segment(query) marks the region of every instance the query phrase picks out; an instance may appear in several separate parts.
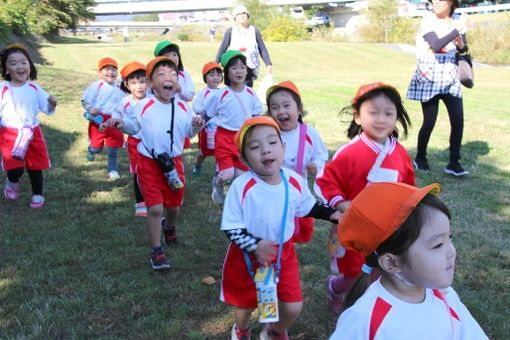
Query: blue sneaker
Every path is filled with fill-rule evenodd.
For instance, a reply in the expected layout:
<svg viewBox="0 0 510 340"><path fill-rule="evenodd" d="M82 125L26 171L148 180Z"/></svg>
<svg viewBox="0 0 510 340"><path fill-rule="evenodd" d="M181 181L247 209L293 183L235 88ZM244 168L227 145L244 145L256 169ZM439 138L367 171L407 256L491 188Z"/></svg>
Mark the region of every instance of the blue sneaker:
<svg viewBox="0 0 510 340"><path fill-rule="evenodd" d="M169 269L170 265L167 259L164 251L161 248L155 251L152 251L151 255L150 260L153 270L160 270Z"/></svg>
<svg viewBox="0 0 510 340"><path fill-rule="evenodd" d="M86 157L88 161L94 161L95 157L95 155L90 149L89 147L87 150L87 157Z"/></svg>

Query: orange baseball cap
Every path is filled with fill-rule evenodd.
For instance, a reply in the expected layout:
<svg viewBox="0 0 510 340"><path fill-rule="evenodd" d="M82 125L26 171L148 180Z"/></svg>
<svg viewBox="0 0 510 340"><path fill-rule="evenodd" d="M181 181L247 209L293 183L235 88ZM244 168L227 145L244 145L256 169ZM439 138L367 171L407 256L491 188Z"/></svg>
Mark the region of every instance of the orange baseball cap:
<svg viewBox="0 0 510 340"><path fill-rule="evenodd" d="M212 70L215 69L219 69L221 72L221 65L213 61L211 61L207 63L203 66L202 73L203 77L204 76Z"/></svg>
<svg viewBox="0 0 510 340"><path fill-rule="evenodd" d="M240 152L242 152L242 147L244 138L247 131L251 126L261 125L265 125L273 127L277 130L279 134L281 133L280 129L276 122L272 117L266 116L258 116L256 117L252 117L247 119L243 124L236 134L234 139L237 146Z"/></svg>
<svg viewBox="0 0 510 340"><path fill-rule="evenodd" d="M98 62L98 70L100 70L104 68L106 66L113 66L118 69L118 65L115 59L108 57L104 57L106 58L101 58Z"/></svg>
<svg viewBox="0 0 510 340"><path fill-rule="evenodd" d="M365 257L372 253L400 227L414 209L424 197L427 193L438 194L440 190L440 185L435 183L419 188L402 183L391 183L375 183L371 184L361 191L346 210L339 222L338 229L338 238L340 242L345 248L358 251Z"/></svg>
<svg viewBox="0 0 510 340"><path fill-rule="evenodd" d="M386 84L382 82L375 82L373 83L365 84L360 86L355 96L352 101L352 105L355 106L360 98L370 92L380 89L387 89L393 92L400 98L400 94L396 88L390 85Z"/></svg>
<svg viewBox="0 0 510 340"><path fill-rule="evenodd" d="M286 89L294 93L298 96L300 97L300 92L296 85L291 81L283 81L279 83L268 88L267 92L266 93L266 102L268 102L270 97L276 90L281 89Z"/></svg>
<svg viewBox="0 0 510 340"><path fill-rule="evenodd" d="M141 70L145 71L146 69L145 65L137 61L132 61L124 66L121 70L120 73L122 78L125 79L132 73L136 71Z"/></svg>
<svg viewBox="0 0 510 340"><path fill-rule="evenodd" d="M150 78L156 65L164 61L168 61L173 64L175 63L169 58L165 56L158 56L160 57L156 57L150 61L149 62L146 67L146 74L147 78Z"/></svg>

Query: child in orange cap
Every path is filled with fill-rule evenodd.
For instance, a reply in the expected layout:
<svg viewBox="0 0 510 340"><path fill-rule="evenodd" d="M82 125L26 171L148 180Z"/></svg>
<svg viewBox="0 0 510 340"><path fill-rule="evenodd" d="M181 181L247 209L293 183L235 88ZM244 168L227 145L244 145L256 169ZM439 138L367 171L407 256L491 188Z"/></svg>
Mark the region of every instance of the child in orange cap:
<svg viewBox="0 0 510 340"><path fill-rule="evenodd" d="M188 105L176 96L176 89L178 85L178 69L171 59L164 57L156 57L146 65L146 75L154 96L144 98L137 103L131 116L120 119L111 119L108 124L116 127L130 135L135 135L141 132L141 140L137 147L138 153L138 161L137 168L138 180L147 208L147 214L151 251L150 262L153 269L158 270L168 269L170 265L161 244L161 234L163 230L165 243L168 246L177 239L175 222L183 202L185 185L184 165L182 159L185 137L192 137L197 133L204 123L200 116L192 116L188 111Z"/></svg>
<svg viewBox="0 0 510 340"><path fill-rule="evenodd" d="M205 119L207 120L217 116L217 121L218 127L215 136L215 147L214 152L217 165L218 174L213 178L212 185L213 189L212 194L213 201L217 204L222 204L225 198L224 193L224 185L249 169L241 160L239 156L239 152L234 143L234 136L246 119L251 117L260 115L263 109L259 99L253 89L245 85L247 73L246 58L240 51L234 50L229 50L221 56L221 63L224 73L224 82L226 86L219 91L214 98L210 100L205 108Z"/></svg>
<svg viewBox="0 0 510 340"><path fill-rule="evenodd" d="M203 115L205 113L204 109L209 101L213 98L219 89L218 87L223 80L222 70L220 65L217 63L212 61L204 64L202 71L203 79L207 86L199 92L194 100L192 108L195 114ZM203 162L207 156L214 156L214 138L217 126L214 119L210 119L198 135L198 141L199 149L193 169L193 174L200 175Z"/></svg>
<svg viewBox="0 0 510 340"><path fill-rule="evenodd" d="M95 159L95 154L100 153L106 144L107 149L107 171L110 179L116 179L120 177L117 163L118 149L123 147L124 141L124 137L121 131L111 128L100 130L100 125L109 119L116 109L124 94L116 82L118 71L118 64L114 59L107 57L100 59L98 63L98 75L99 79L88 86L84 91L81 102L85 110L84 116L89 122L88 128L89 144L87 154L87 160L92 161Z"/></svg>
<svg viewBox="0 0 510 340"><path fill-rule="evenodd" d="M361 191L344 213L338 227L338 237L342 245L363 255L367 261L362 268L363 272L348 295L345 304L346 309L338 320L336 329L330 339L390 339L394 340L415 339L442 339L473 340L488 339L451 286L453 281L456 252L451 240L450 213L446 205L434 195L439 191L439 184L433 184L420 188L400 183L374 183ZM381 277L371 284L370 272L376 267Z"/></svg>
<svg viewBox="0 0 510 340"><path fill-rule="evenodd" d="M281 138L279 127L271 117L261 116L247 119L236 134L235 143L250 169L234 180L226 196L222 217L221 227L231 242L224 262L221 295L221 300L235 307L236 322L232 329L232 339L244 339L250 337L249 322L251 313L257 306L256 280L255 271L260 275L262 268L270 268L274 275L267 284L276 284L277 300L281 300L281 311L279 319L267 324L262 330L261 339L288 339L286 330L296 319L302 310L303 298L301 292L298 263L292 238L294 231L294 217L310 216L336 222L341 214L333 208L319 204L312 195L304 178L292 170L283 167L285 147Z"/></svg>
<svg viewBox="0 0 510 340"><path fill-rule="evenodd" d="M26 48L22 45L12 43L0 51L0 67L1 75L4 81L0 83L0 167L5 171L7 176L4 189L4 198L11 201L19 199L21 190L20 181L25 169L30 179L32 194L29 207L33 209L41 209L46 201L43 195L43 179L42 170L50 169L50 162L47 147L37 115L42 112L48 115L54 115L57 102L56 98L47 94L35 81L37 77L37 70Z"/></svg>
<svg viewBox="0 0 510 340"><path fill-rule="evenodd" d="M351 115L352 119L348 132L348 136L352 140L336 152L333 158L318 175L314 187L316 192L325 202L342 212L365 186L375 182L403 182L415 186L415 175L411 160L406 150L397 140L398 136L397 121L402 125L404 137L410 124L408 115L403 105L399 92L392 86L379 82L361 85L350 105L341 112ZM358 252L337 247L332 256L332 268L338 270L339 276L329 276L327 283L327 290L330 307L335 314L339 314L342 308L342 303L346 293L360 273L360 269L364 259ZM336 234L336 225L331 234Z"/></svg>
<svg viewBox="0 0 510 340"><path fill-rule="evenodd" d="M112 118L124 119L133 115L133 109L138 102L146 97L148 88L145 65L137 61L132 61L124 66L120 72L122 80L120 87L127 95L120 102L112 116ZM141 133L134 135L128 135L127 142L129 161L129 167L130 171L133 175L133 181L135 197L135 216L143 217L147 215L147 211L143 196L139 187L137 172L137 166L138 154L137 147L140 142L141 137ZM107 121L103 126L110 125Z"/></svg>
<svg viewBox="0 0 510 340"><path fill-rule="evenodd" d="M310 176L315 177L319 170L323 168L328 159L329 154L327 149L319 134L314 128L303 123L303 105L299 90L293 82L289 81L283 81L276 85L272 86L267 90L266 97L268 112L276 121L282 132L282 138L286 146L284 166L294 170L306 179ZM313 226L314 222L312 218L300 218L295 221L296 225L294 240L297 243L305 243L310 241L313 235Z"/></svg>

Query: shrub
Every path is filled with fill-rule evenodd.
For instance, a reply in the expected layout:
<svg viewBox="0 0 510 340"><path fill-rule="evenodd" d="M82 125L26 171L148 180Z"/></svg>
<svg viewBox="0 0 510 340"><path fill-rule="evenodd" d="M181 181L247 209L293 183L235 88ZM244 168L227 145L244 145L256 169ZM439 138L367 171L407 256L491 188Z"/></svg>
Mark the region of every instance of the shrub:
<svg viewBox="0 0 510 340"><path fill-rule="evenodd" d="M177 39L181 41L188 41L189 39L189 34L187 32L183 31L177 33Z"/></svg>
<svg viewBox="0 0 510 340"><path fill-rule="evenodd" d="M481 21L473 25L467 33L468 45L473 59L479 62L490 63L510 64L510 25L508 24L510 20L510 14L506 14L506 15L499 17L495 20L491 20L493 16L487 16L487 21Z"/></svg>
<svg viewBox="0 0 510 340"><path fill-rule="evenodd" d="M292 18L287 16L277 16L263 32L264 37L267 41L280 42L306 40L308 37L305 24L301 21Z"/></svg>

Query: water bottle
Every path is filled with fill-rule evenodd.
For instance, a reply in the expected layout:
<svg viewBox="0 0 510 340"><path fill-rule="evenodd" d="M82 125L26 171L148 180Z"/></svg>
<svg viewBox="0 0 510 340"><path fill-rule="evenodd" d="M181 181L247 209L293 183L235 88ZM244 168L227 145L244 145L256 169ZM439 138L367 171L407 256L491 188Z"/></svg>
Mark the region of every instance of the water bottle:
<svg viewBox="0 0 510 340"><path fill-rule="evenodd" d="M11 153L12 158L18 160L23 160L25 156L31 141L33 137L33 128L25 126L24 128L18 129L18 133Z"/></svg>

